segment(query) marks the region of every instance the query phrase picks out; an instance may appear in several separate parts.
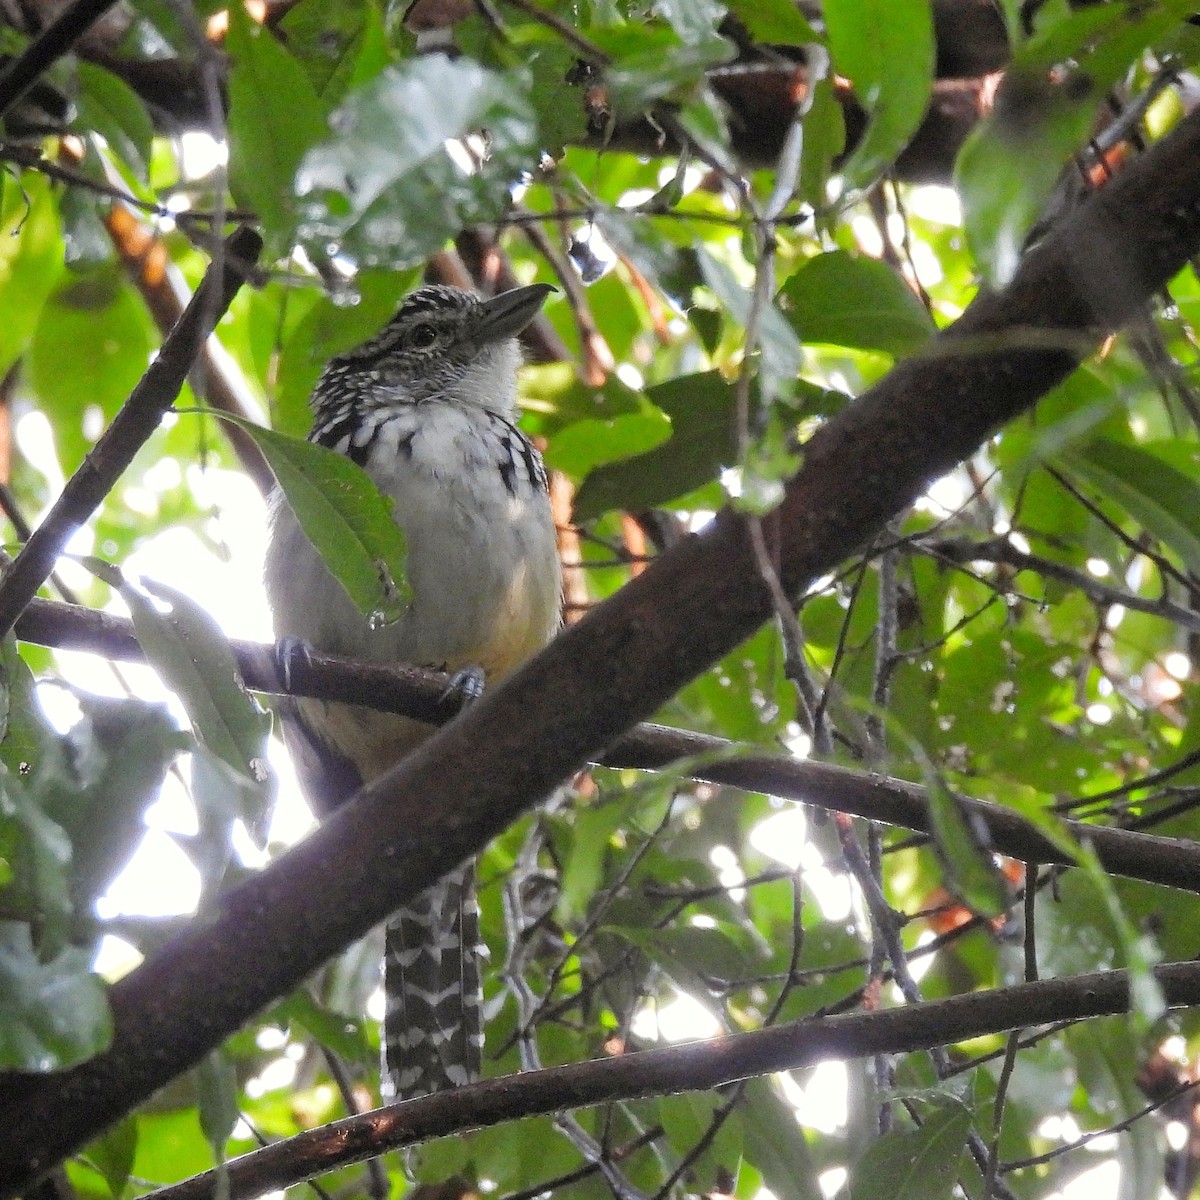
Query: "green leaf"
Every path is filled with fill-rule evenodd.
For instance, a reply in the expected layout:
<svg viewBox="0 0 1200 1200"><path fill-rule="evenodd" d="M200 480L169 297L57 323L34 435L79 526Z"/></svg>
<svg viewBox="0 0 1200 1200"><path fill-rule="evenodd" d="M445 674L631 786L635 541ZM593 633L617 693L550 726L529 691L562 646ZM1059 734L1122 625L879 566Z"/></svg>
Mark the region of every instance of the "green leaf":
<svg viewBox="0 0 1200 1200"><path fill-rule="evenodd" d="M877 350L897 356L914 352L936 331L929 313L898 274L882 262L836 250L808 259L788 280L779 294L785 314L802 343L826 343L860 349Z"/></svg>
<svg viewBox="0 0 1200 1200"><path fill-rule="evenodd" d="M760 385L765 396L774 397L781 382L795 380L803 363L803 351L792 327L773 303L768 303L758 315L758 341L760 360ZM731 270L701 247L696 254L705 282L715 294L723 310L741 325L746 326L750 320L752 304L752 292L739 283Z"/></svg>
<svg viewBox="0 0 1200 1200"><path fill-rule="evenodd" d="M825 208L828 196L828 183L835 162L845 150L846 136L844 112L835 92L833 81L826 76L815 81L810 109L804 119L804 133L797 198L819 212Z"/></svg>
<svg viewBox="0 0 1200 1200"><path fill-rule="evenodd" d="M68 946L49 961L42 962L33 949L28 926L18 922L0 921L0 1068L41 1073L70 1068L107 1048L112 1035L112 1022L104 984L89 971L90 951Z"/></svg>
<svg viewBox="0 0 1200 1200"><path fill-rule="evenodd" d="M294 993L272 1011L271 1017L284 1023L293 1023L308 1033L346 1062L378 1069L378 1050L369 1044L361 1020L318 1004L307 990L303 988Z"/></svg>
<svg viewBox="0 0 1200 1200"><path fill-rule="evenodd" d="M137 93L113 73L81 60L77 65L80 87L76 100L77 114L73 126L77 132L99 134L140 180L146 181L154 130L151 119Z"/></svg>
<svg viewBox="0 0 1200 1200"><path fill-rule="evenodd" d="M886 1196L891 1200L949 1200L954 1191L972 1122L971 1111L958 1102L948 1102L929 1113L920 1129L883 1135L872 1142L855 1166L851 1176L850 1193L856 1200Z"/></svg>
<svg viewBox="0 0 1200 1200"><path fill-rule="evenodd" d="M138 1119L131 1116L123 1120L86 1148L83 1157L103 1175L113 1200L121 1200L126 1191L138 1143Z"/></svg>
<svg viewBox="0 0 1200 1200"><path fill-rule="evenodd" d="M1009 906L1010 896L1003 877L985 848L986 830L976 829L968 812L937 772L929 771L925 776L933 834L946 874L946 883L952 893L975 914L992 920L1005 914Z"/></svg>
<svg viewBox="0 0 1200 1200"><path fill-rule="evenodd" d="M6 770L0 774L0 877L4 882L5 916L19 916L37 931L37 950L44 957L57 953L67 944L70 920L73 910L70 873L72 846L66 831L44 811L36 794L21 775Z"/></svg>
<svg viewBox="0 0 1200 1200"><path fill-rule="evenodd" d="M224 1163L225 1148L239 1117L237 1076L233 1062L225 1052L217 1049L205 1057L196 1068L195 1075L200 1126L219 1163Z"/></svg>
<svg viewBox="0 0 1200 1200"><path fill-rule="evenodd" d="M383 496L364 470L337 451L246 422L238 422L254 437L307 537L363 615L382 624L399 617L411 595L405 568L406 546L403 534L392 515L392 502Z"/></svg>
<svg viewBox="0 0 1200 1200"><path fill-rule="evenodd" d="M146 371L154 341L143 304L115 267L106 267L69 280L44 306L29 351L29 379L42 405L54 423L60 461L67 472L74 470L94 443L82 427L89 409L97 407L105 417L113 416Z"/></svg>
<svg viewBox="0 0 1200 1200"><path fill-rule="evenodd" d="M1099 437L1065 456L1068 463L1104 496L1117 503L1144 527L1146 531L1176 553L1191 572L1200 571L1200 535L1197 531L1196 515L1200 510L1200 485L1197 481L1197 461L1194 449L1175 443L1155 443L1139 446Z"/></svg>
<svg viewBox="0 0 1200 1200"><path fill-rule="evenodd" d="M955 181L963 202L967 241L988 283L1000 287L1011 278L1031 229L1047 208L1064 166L1090 133L1097 104L1149 47L1170 35L1192 7L1178 0L1157 4L1088 6L1046 26L1023 45L1008 68L993 114L975 128L965 142L956 165ZM1066 62L1070 69L1054 71Z"/></svg>
<svg viewBox="0 0 1200 1200"><path fill-rule="evenodd" d="M170 689L177 694L200 741L247 783L247 790L257 798L257 804L242 814L251 832L259 830L268 809L274 782L266 763L266 741L271 721L245 690L228 640L209 614L188 597L168 586L143 579L144 589L171 607L165 613L110 565L94 560L84 560L88 568L119 591L129 608L138 640L149 661Z"/></svg>
<svg viewBox="0 0 1200 1200"><path fill-rule="evenodd" d="M332 243L363 265L413 266L465 226L496 217L508 204L507 185L537 162L537 121L520 80L496 74L467 58L454 61L435 54L388 67L367 84L354 90L330 120L336 135L311 148L295 176L296 193L302 198L303 239L323 256ZM464 170L447 151L447 143L486 128L489 156L474 170Z"/></svg>
<svg viewBox="0 0 1200 1200"><path fill-rule="evenodd" d="M360 272L354 280L354 304L346 304L343 297L321 296L298 322L284 342L278 364L278 385L272 413L272 428L283 433L303 437L311 427L312 417L308 402L323 367L334 355L359 344L377 332L394 313L404 295L420 283L420 271L367 270Z"/></svg>
<svg viewBox="0 0 1200 1200"><path fill-rule="evenodd" d="M326 112L338 103L349 89L376 75L388 62L387 41L379 8L366 0L344 0L333 7L324 0L302 0L287 12L280 23L288 49L302 65Z"/></svg>
<svg viewBox="0 0 1200 1200"><path fill-rule="evenodd" d="M60 222L47 179L27 172L17 181L7 171L0 171L0 327L5 331L0 343L0 377L22 356L39 322L44 304L55 288L63 270L63 251Z"/></svg>
<svg viewBox="0 0 1200 1200"><path fill-rule="evenodd" d="M917 130L927 110L932 86L935 50L930 0L827 0L822 7L833 61L838 74L849 78L856 97L868 114L868 128L843 169L848 191L869 186L879 174L889 168Z"/></svg>
<svg viewBox="0 0 1200 1200"><path fill-rule="evenodd" d="M171 761L191 741L181 732L165 707L129 698L110 698L76 693L83 717L63 736L64 763L61 771L36 768L27 781L42 799L44 810L67 832L72 844L72 891L76 909L87 912L125 866L138 841L146 809L156 799Z"/></svg>
<svg viewBox="0 0 1200 1200"><path fill-rule="evenodd" d="M610 416L576 420L554 435L547 444L545 459L547 466L578 478L588 474L609 463L625 461L653 450L671 438L672 423L666 414L643 395L636 395L636 410Z"/></svg>
<svg viewBox="0 0 1200 1200"><path fill-rule="evenodd" d="M758 1169L764 1183L778 1197L786 1197L790 1200L821 1200L822 1194L817 1181L818 1169L803 1130L796 1121L794 1113L767 1078L759 1077L746 1082L743 1104L738 1112L743 1132L745 1160Z"/></svg>
<svg viewBox="0 0 1200 1200"><path fill-rule="evenodd" d="M699 87L709 69L736 56L736 48L723 38L713 34L698 41L685 42L673 29L630 23L596 33L595 41L615 62L604 74L608 102L619 117L629 120L664 97L678 98Z"/></svg>
<svg viewBox="0 0 1200 1200"><path fill-rule="evenodd" d="M253 209L261 220L270 244L278 254L290 247L297 221L293 178L307 150L328 134L324 108L301 63L285 49L271 31L251 21L240 6L233 7L225 46L233 61L228 84L230 105L228 119L230 155L230 185L236 201Z"/></svg>
<svg viewBox="0 0 1200 1200"><path fill-rule="evenodd" d="M800 45L822 42L822 38L805 18L793 0L727 0L728 11L737 17L756 41L784 45ZM808 128L806 120L805 132L807 136Z"/></svg>
<svg viewBox="0 0 1200 1200"><path fill-rule="evenodd" d="M708 1133L717 1112L726 1102L727 1096L711 1092L689 1092L678 1095L661 1097L657 1103L657 1114L673 1150L679 1158L689 1155ZM707 1193L717 1188L720 1168L731 1178L736 1178L742 1149L742 1130L738 1120L726 1118L703 1155L690 1168L689 1176L693 1189Z"/></svg>
<svg viewBox="0 0 1200 1200"><path fill-rule="evenodd" d="M715 479L721 466L730 465L735 458L732 389L717 371L677 378L648 389L647 397L670 418L672 435L664 444L633 458L603 466L589 474L576 494L574 516L579 522L592 519L615 508L637 510L663 505Z"/></svg>

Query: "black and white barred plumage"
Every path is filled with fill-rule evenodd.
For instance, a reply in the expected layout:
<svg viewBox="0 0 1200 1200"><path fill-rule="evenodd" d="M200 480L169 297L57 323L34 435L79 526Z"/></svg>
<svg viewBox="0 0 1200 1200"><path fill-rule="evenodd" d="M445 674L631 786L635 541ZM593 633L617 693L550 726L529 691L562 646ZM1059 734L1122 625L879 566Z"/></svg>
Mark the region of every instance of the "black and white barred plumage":
<svg viewBox="0 0 1200 1200"><path fill-rule="evenodd" d="M359 613L305 540L286 504L276 499L265 576L278 637L298 638L323 651L385 662L402 662L452 670L479 668L494 682L542 647L558 626L561 580L544 471L537 451L516 425L517 335L551 290L538 284L485 301L459 289L430 285L411 294L379 335L328 363L315 389L312 439L344 453L363 466L394 503L394 516L406 535L411 602L399 621L378 629ZM389 923L385 950L384 1092L402 1100L477 1078L482 1044L477 912L471 863L424 892ZM317 811L328 812L362 784L380 775L433 731L419 722L350 705L300 699L285 714L284 733L307 794Z"/></svg>

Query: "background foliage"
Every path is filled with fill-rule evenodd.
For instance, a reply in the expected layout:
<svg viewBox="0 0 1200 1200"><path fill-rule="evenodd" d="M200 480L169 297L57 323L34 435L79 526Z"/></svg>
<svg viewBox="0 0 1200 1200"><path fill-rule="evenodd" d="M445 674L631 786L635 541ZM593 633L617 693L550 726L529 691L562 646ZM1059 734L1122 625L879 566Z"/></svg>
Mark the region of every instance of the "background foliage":
<svg viewBox="0 0 1200 1200"><path fill-rule="evenodd" d="M230 407L302 435L309 391L327 357L374 332L422 275L491 288L539 280L559 285L529 343L525 423L556 473L571 620L725 503L765 512L801 459L800 439L962 312L981 280L1003 284L1027 242L1180 117L1199 45L1189 5L828 0L818 9L783 0L514 0L501 4L278 3L247 9L141 1L115 9L9 114L0 179L0 465L13 542L49 503L140 378L170 319L172 278L195 285L227 220L254 222L268 247L255 286L240 293L184 406ZM427 1145L373 1177L349 1168L322 1181L330 1195L458 1180L454 1194L845 1196L1053 1195L1084 1173L1097 1195L1189 1194L1198 1159L1188 1084L1200 1032L1190 1012L1162 1017L1147 965L1195 957L1196 896L1107 877L1081 850L1082 869L1028 876L979 848L952 795L992 799L1052 828L1052 811L1195 838L1197 720L1197 278L1188 271L1145 319L930 493L881 542L803 598L797 623L764 629L662 711L662 722L907 778L931 790L938 842L819 817L772 797L600 768L493 844L481 865L483 922L490 948L488 1072L572 1062L670 1039L1007 984L1122 965L1141 973L1132 1014L911 1055L542 1119ZM170 936L173 922L95 906L131 857L167 773L195 809L195 831L171 835L197 870L203 905L286 848L268 814L277 784L265 767L267 722L236 687L220 630L145 548L182 529L211 554L227 554L221 523L261 517L252 489L222 482L257 462L217 419L189 414L166 422L75 545L92 574L63 565L83 604L129 608L144 648L182 708L76 690L71 661L28 643L6 647L0 814L0 1067L37 1073L76 1063L105 1046L111 1028L95 948L115 935L134 958ZM82 1196L136 1195L375 1101L377 947L358 945L69 1165L55 1186ZM25 47L44 15L32 4L2 29L10 53ZM1059 1157L1082 1130L1100 1135Z"/></svg>

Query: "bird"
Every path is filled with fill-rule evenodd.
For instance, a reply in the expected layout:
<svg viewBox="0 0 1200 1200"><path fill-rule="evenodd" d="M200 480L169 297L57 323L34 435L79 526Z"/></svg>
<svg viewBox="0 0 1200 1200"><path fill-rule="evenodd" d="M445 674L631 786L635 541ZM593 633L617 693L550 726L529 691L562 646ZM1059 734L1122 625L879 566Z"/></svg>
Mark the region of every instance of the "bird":
<svg viewBox="0 0 1200 1200"><path fill-rule="evenodd" d="M359 611L314 550L278 489L271 499L264 579L278 644L390 664L408 664L450 671L467 695L496 682L548 643L561 624L561 570L545 472L539 452L518 426L517 380L521 357L517 338L554 289L545 283L519 287L485 300L465 289L433 284L409 293L390 322L370 340L329 360L309 401L314 415L310 439L358 462L393 505L392 515L406 538L409 597L399 619L385 625ZM412 1099L479 1078L483 1045L479 934L472 862L419 894L390 919L385 934L381 1093L386 1100ZM432 725L344 703L289 697L281 712L284 739L311 807L323 816L430 736Z"/></svg>

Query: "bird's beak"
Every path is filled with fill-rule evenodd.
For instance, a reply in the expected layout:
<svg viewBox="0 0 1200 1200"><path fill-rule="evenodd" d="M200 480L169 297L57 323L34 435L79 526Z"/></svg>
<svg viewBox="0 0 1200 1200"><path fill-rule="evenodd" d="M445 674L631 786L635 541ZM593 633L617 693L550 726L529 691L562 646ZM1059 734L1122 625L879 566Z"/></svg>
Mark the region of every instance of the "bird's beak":
<svg viewBox="0 0 1200 1200"><path fill-rule="evenodd" d="M472 339L479 345L495 342L518 334L527 326L537 313L548 295L558 290L549 284L536 284L506 291L482 303L477 315L478 322L472 332Z"/></svg>

